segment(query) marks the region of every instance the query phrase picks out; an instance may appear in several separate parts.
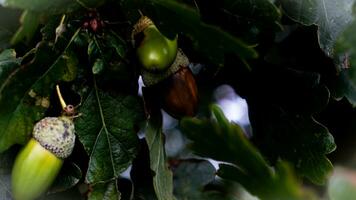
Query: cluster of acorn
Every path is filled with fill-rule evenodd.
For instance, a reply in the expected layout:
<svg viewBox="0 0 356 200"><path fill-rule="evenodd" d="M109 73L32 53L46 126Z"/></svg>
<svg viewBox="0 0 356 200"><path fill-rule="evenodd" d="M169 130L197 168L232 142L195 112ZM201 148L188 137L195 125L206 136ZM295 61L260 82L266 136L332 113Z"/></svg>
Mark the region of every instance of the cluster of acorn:
<svg viewBox="0 0 356 200"><path fill-rule="evenodd" d="M141 73L143 81L146 87L143 88L143 94L148 112L154 112L155 109L162 108L173 117L178 118L185 116L194 116L197 110L198 99L196 82L192 73L189 67L189 61L181 49L178 49L177 40L177 36L172 40L169 39L162 34L148 17L144 16L139 19L134 28L132 35L137 54L138 60L141 66Z"/></svg>
<svg viewBox="0 0 356 200"><path fill-rule="evenodd" d="M197 89L194 77L188 66L190 61L177 46L177 37L171 40L162 35L150 19L146 17L142 17L134 27L133 35L137 52L137 56L141 66L141 72L144 83L146 87L143 90L145 101L155 108L162 108L171 115L177 118L184 116L193 116L197 109ZM63 115L59 117L47 117L39 121L34 127L33 132L33 136L27 144L17 156L13 167L12 176L12 193L15 200L32 200L41 196L52 184L59 172L63 163L64 159L70 155L74 147L75 141L75 130L73 120L75 113L74 106L65 104L57 84L57 91L63 110Z"/></svg>

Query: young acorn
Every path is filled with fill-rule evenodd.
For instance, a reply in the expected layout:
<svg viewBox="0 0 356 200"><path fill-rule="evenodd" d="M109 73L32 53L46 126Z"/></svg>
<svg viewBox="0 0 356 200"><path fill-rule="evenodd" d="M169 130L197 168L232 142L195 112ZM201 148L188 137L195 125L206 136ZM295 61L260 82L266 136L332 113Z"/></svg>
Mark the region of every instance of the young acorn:
<svg viewBox="0 0 356 200"><path fill-rule="evenodd" d="M153 73L159 73L167 69L173 62L176 56L177 52L177 36L172 40L169 39L162 34L160 32L151 20L147 16L142 16L139 20L135 25L132 33L132 37L136 51L138 59L142 67L146 70Z"/></svg>
<svg viewBox="0 0 356 200"><path fill-rule="evenodd" d="M141 65L141 73L143 81L146 87L143 88L143 94L148 112L162 108L169 114L176 118L180 118L184 116L193 116L196 114L198 102L198 95L196 83L193 75L189 67L189 60L184 54L182 50L177 48L177 36L174 40L170 40L160 33L152 21L147 17L143 15L134 26L132 33L133 42L136 49L137 55Z"/></svg>
<svg viewBox="0 0 356 200"><path fill-rule="evenodd" d="M68 157L72 152L75 142L75 129L72 119L75 112L73 105L66 105L63 99L58 86L56 88L64 113L61 117L46 117L35 124L33 131L33 136L27 144L21 151L16 158L12 172L12 192L14 200L32 200L37 198L44 194L54 181L60 170L64 159Z"/></svg>

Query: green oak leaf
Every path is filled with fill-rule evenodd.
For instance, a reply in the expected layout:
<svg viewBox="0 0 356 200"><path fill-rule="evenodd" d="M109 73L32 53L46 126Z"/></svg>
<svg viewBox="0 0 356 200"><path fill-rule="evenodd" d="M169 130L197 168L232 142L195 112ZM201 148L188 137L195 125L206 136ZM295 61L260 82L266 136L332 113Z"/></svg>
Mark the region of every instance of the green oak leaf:
<svg viewBox="0 0 356 200"><path fill-rule="evenodd" d="M134 159L130 173L130 177L133 185L134 190L133 193L134 199L157 200L153 185L153 180L154 174L151 169L150 166L150 159L149 150L145 139L143 138L144 139L140 139L140 146L138 154L136 158Z"/></svg>
<svg viewBox="0 0 356 200"><path fill-rule="evenodd" d="M160 115L158 116L151 116L147 123L145 131L145 136L147 144L149 149L150 159L150 165L151 169L155 174L153 178L153 184L156 195L159 200L175 200L175 197L173 195L173 178L172 173L169 168L166 160L166 156L164 142L164 135L162 132L162 116Z"/></svg>
<svg viewBox="0 0 356 200"><path fill-rule="evenodd" d="M253 139L256 143L263 151L265 156L274 164L280 158L288 161L292 163L299 175L306 177L315 184L324 184L332 171L333 167L326 155L334 151L336 147L333 136L330 133L327 128L314 119L310 114L306 114L294 113L276 105L276 101L272 103L267 101L262 104L257 99L253 100L249 100L250 118L254 133ZM328 99L328 93L320 92L313 90L315 93L319 93L318 98L324 99L323 94ZM322 91L327 89L320 88Z"/></svg>
<svg viewBox="0 0 356 200"><path fill-rule="evenodd" d="M117 179L122 172L128 168L137 153L138 139L135 128L143 119L143 110L142 105L137 97L128 95L113 96L100 90L95 87L91 93L84 100L80 110L82 115L76 122L76 128L77 134L86 151L90 157L88 169L85 179L87 183L94 184L100 182L104 182Z"/></svg>
<svg viewBox="0 0 356 200"><path fill-rule="evenodd" d="M308 191L303 191L300 185L297 180L294 176L293 172L288 164L284 162L279 162L274 169L276 169L270 177L258 178L252 178L251 175L234 166L227 164L220 164L219 169L217 174L222 178L233 181L237 181L251 193L255 195L261 199L277 199L300 200L309 200L316 199L315 195Z"/></svg>
<svg viewBox="0 0 356 200"><path fill-rule="evenodd" d="M192 8L184 5L173 0L164 1L162 0L153 0L154 9L156 9L158 16L153 19L157 19L157 25L165 31L169 30L170 35L176 34L181 32L194 40L194 46L202 52L205 56L216 64L223 64L225 53L234 53L240 57L245 59L257 57L257 52L250 46L249 46L239 39L215 26L202 22L198 13ZM214 54L210 53L213 48L214 50ZM212 38L216 38L213 41Z"/></svg>
<svg viewBox="0 0 356 200"><path fill-rule="evenodd" d="M181 125L182 130L192 141L191 148L199 155L205 157L209 157L219 161L228 162L225 164L221 164L217 174L223 178L236 181L241 184L252 194L264 199L304 199L305 195L301 189L300 185L295 178L289 166L282 161L273 171L259 152L248 140L239 126L228 121L220 109L216 105L212 105L212 112L213 115L211 120L203 120L192 118L186 118L182 120Z"/></svg>
<svg viewBox="0 0 356 200"><path fill-rule="evenodd" d="M94 44L90 44L88 48L88 54L90 57L93 53L101 53L98 55L93 54L95 55L93 56L100 56L105 60L108 62L112 60L112 59L116 59L120 60L124 58L125 58L126 54L127 45L125 41L117 34L113 31L107 31L103 37L101 38L94 38L93 40Z"/></svg>
<svg viewBox="0 0 356 200"><path fill-rule="evenodd" d="M211 182L215 179L215 175L216 171L213 165L209 161L201 160L187 160L180 163L174 172L174 186L175 184L174 192L178 199L203 199L203 194L204 186Z"/></svg>
<svg viewBox="0 0 356 200"><path fill-rule="evenodd" d="M353 106L356 106L356 74L353 66L356 61L356 53L354 49L356 42L355 34L354 33L356 29L356 22L353 14L354 0L343 0L339 1L325 0L314 0L310 1L304 0L299 1L283 0L281 3L284 10L290 17L303 24L308 25L315 24L319 26L319 40L321 48L331 57L333 57L338 71L335 83L331 87L331 91L334 98L339 99L345 96Z"/></svg>
<svg viewBox="0 0 356 200"><path fill-rule="evenodd" d="M92 73L95 74L100 74L104 68L104 63L102 59L96 59L96 60L93 65L92 69Z"/></svg>
<svg viewBox="0 0 356 200"><path fill-rule="evenodd" d="M12 34L11 32L4 28L0 27L0 52L1 52L10 46L10 41Z"/></svg>
<svg viewBox="0 0 356 200"><path fill-rule="evenodd" d="M188 6L173 0L166 1L162 0L152 0L152 9L148 11L158 27L163 33L173 38L178 33L182 33L191 38L197 50L215 64L220 65L224 63L224 54L231 53L238 55L241 59L257 58L257 53L253 48L253 47L246 44L241 40L226 32L219 28L219 27L202 22L199 13L192 8ZM214 48L214 53L210 52Z"/></svg>
<svg viewBox="0 0 356 200"><path fill-rule="evenodd" d="M115 51L116 55L120 57L121 58L125 58L126 54L126 45L127 45L125 41L117 34L113 31L110 31L109 33L105 35L105 39L104 44L110 48Z"/></svg>
<svg viewBox="0 0 356 200"><path fill-rule="evenodd" d="M333 87L331 91L334 98L338 100L343 99L341 98L346 97L350 104L354 107L356 107L356 74L354 69L352 68L344 68L346 69L341 69L337 77L337 79L335 83L332 87Z"/></svg>
<svg viewBox="0 0 356 200"><path fill-rule="evenodd" d="M15 32L16 30L20 24L19 20L22 11L13 9L3 8L5 7L0 6L0 20L1 28L5 29L13 34L14 30Z"/></svg>
<svg viewBox="0 0 356 200"><path fill-rule="evenodd" d="M113 31L107 31L100 37L91 37L91 35L87 35L88 39L88 45L87 52L89 59L93 66L92 69L93 74L100 74L104 77L108 78L113 77L119 81L124 82L129 82L135 78L135 72L133 67L127 66L129 62L126 57L127 45L125 41L118 35Z"/></svg>
<svg viewBox="0 0 356 200"><path fill-rule="evenodd" d="M355 50L356 40L355 34L356 28L356 20L354 19L350 26L348 26L344 32L339 36L336 42L334 47L335 51L334 60L338 67L338 78L332 92L334 96L338 99L343 98L341 97L346 97L351 104L355 107L356 105L356 71L354 66L356 66L356 48Z"/></svg>
<svg viewBox="0 0 356 200"><path fill-rule="evenodd" d="M60 192L65 191L75 186L80 180L82 176L82 173L80 168L74 163L69 163L65 162L59 174L47 193L51 194Z"/></svg>
<svg viewBox="0 0 356 200"><path fill-rule="evenodd" d="M246 99L249 107L249 118L251 123L253 134L251 139L273 166L277 163L280 158L291 163L299 176L304 177L316 184L324 184L332 170L332 165L326 156L335 150L336 146L333 136L326 127L317 121L315 117L327 107L330 97L330 93L327 87L321 83L321 77L318 73L289 68L286 63L285 69L276 67L274 69L260 68L255 70L253 75L250 76L249 89Z"/></svg>
<svg viewBox="0 0 356 200"><path fill-rule="evenodd" d="M99 55L102 53L100 48L98 47L97 42L96 40L92 39L90 39L88 44L87 53L90 60L94 60L100 56L101 56L103 55Z"/></svg>
<svg viewBox="0 0 356 200"><path fill-rule="evenodd" d="M33 126L35 122L43 118L45 112L50 105L49 98L54 89L55 84L59 81L72 81L76 76L76 72L78 61L74 53L70 51L71 44L76 35L75 33L64 51L60 54L53 52L53 49L43 42L37 45L38 46L25 56L35 56L28 63L20 64L20 59L15 58L15 53L13 52L11 57L4 55L10 51L4 51L0 57L6 58L0 62L0 126L0 153L7 149L12 145L16 143L23 144L28 140L31 135Z"/></svg>
<svg viewBox="0 0 356 200"><path fill-rule="evenodd" d="M32 39L36 32L38 28L40 20L40 16L38 13L27 10L25 10L22 14L20 19L21 25L18 29L16 33L12 36L11 41L11 45L15 45L22 41L24 41L27 43L29 43Z"/></svg>
<svg viewBox="0 0 356 200"><path fill-rule="evenodd" d="M268 0L243 0L239 1L229 0L223 0L222 3L224 9L234 15L244 18L249 21L251 21L259 26L270 29L274 27L277 31L281 29L280 21L281 17L281 12L273 3Z"/></svg>
<svg viewBox="0 0 356 200"><path fill-rule="evenodd" d="M17 10L4 8L0 6L0 52L8 48L10 48L10 42L11 38L18 27L19 25L19 20L21 13L21 12Z"/></svg>
<svg viewBox="0 0 356 200"><path fill-rule="evenodd" d="M28 10L36 12L41 12L54 15L54 14L67 13L75 11L79 9L88 8L93 8L103 4L106 1L100 0L53 0L49 1L45 0L34 0L30 1L24 0L5 0L1 2L0 2L4 7L8 7L21 9Z"/></svg>
<svg viewBox="0 0 356 200"><path fill-rule="evenodd" d="M216 200L231 199L237 199L236 194L232 194L227 191L224 191L224 189L229 190L224 183L215 182L216 171L214 167L209 161L205 160L191 159L186 160L178 160L179 164L175 167L174 172L174 193L177 199L212 199ZM211 187L210 189L206 189L211 185L216 187Z"/></svg>
<svg viewBox="0 0 356 200"><path fill-rule="evenodd" d="M294 20L304 25L309 25L316 24L319 28L318 32L319 34L319 42L320 46L324 51L327 55L332 56L334 52L333 47L335 42L340 34L349 24L352 20L352 8L355 1L353 0L337 0L339 1L331 0L280 0L281 7L287 15Z"/></svg>
<svg viewBox="0 0 356 200"><path fill-rule="evenodd" d="M219 1L189 1L183 2L190 5L199 15L204 24L210 24L220 28L246 43L253 44L257 44L261 42L261 37L267 33L265 32L271 32L280 31L284 28L281 25L281 11L276 5L268 0L223 0ZM201 38L192 38L193 43ZM191 21L185 21L186 25ZM181 30L179 33L185 32ZM200 30L196 30L198 33Z"/></svg>
<svg viewBox="0 0 356 200"><path fill-rule="evenodd" d="M117 187L116 180L105 183L99 183L93 186L92 185L92 190L89 194L88 196L88 200L104 200L102 199L109 200L119 200L121 197L121 195Z"/></svg>

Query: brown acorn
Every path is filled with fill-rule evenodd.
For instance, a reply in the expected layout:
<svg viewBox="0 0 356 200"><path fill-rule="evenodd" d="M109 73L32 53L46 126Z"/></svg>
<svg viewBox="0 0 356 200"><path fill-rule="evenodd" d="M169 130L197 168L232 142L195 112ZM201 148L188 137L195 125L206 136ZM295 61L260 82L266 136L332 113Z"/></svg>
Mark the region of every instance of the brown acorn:
<svg viewBox="0 0 356 200"><path fill-rule="evenodd" d="M155 74L142 73L144 82L147 87L143 88L143 93L146 104L146 108L150 114L151 113L160 108L164 109L167 113L176 118L180 118L186 116L193 116L196 114L198 105L198 93L196 84L195 79L189 67L188 66L189 62L187 58L180 49L178 53L175 61L167 71L159 76Z"/></svg>
<svg viewBox="0 0 356 200"><path fill-rule="evenodd" d="M162 104L162 108L168 113L174 117L179 118L186 116L193 116L196 114L198 102L198 93L196 84L195 79L189 67L182 67L175 73L170 77L162 83L162 91L161 89L163 99Z"/></svg>

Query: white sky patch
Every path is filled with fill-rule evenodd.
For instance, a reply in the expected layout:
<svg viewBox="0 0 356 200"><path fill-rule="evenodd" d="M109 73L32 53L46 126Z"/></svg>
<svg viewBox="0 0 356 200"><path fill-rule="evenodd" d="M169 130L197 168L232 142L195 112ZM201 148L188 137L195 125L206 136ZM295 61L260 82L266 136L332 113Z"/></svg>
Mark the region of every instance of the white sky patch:
<svg viewBox="0 0 356 200"><path fill-rule="evenodd" d="M248 106L246 100L237 95L232 87L228 85L222 85L217 88L214 93L214 97L215 97L217 103L224 113L227 119L238 124L242 126L248 126L250 123L248 113Z"/></svg>
<svg viewBox="0 0 356 200"><path fill-rule="evenodd" d="M174 118L167 113L163 110L161 110L163 118L163 126L162 126L164 133L167 130L174 129L178 124L178 120Z"/></svg>
<svg viewBox="0 0 356 200"><path fill-rule="evenodd" d="M121 173L121 175L122 177L127 179L131 179L130 174L130 173L132 166L130 165L125 171Z"/></svg>
<svg viewBox="0 0 356 200"><path fill-rule="evenodd" d="M225 115L229 120L241 125L249 125L250 123L248 115L248 109L247 104L245 100L239 97L235 97L237 98L231 100L227 99L224 99L217 102L219 106L223 111Z"/></svg>
<svg viewBox="0 0 356 200"><path fill-rule="evenodd" d="M144 85L142 78L142 76L139 76L138 83L138 95L141 96L142 96L142 88Z"/></svg>

